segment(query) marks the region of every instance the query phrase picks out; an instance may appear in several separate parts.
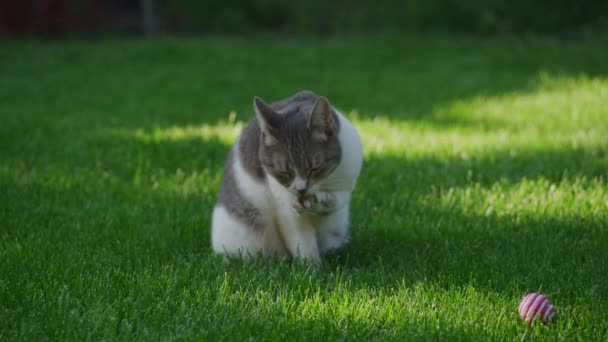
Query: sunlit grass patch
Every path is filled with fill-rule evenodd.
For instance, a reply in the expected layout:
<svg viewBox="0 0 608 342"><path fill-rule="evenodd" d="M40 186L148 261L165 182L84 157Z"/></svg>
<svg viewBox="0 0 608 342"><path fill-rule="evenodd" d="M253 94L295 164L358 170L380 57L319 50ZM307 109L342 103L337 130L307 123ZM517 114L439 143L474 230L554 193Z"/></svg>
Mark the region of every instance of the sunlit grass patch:
<svg viewBox="0 0 608 342"><path fill-rule="evenodd" d="M124 137L131 137L145 143L161 143L165 141L175 141L193 139L200 139L201 141L210 140L216 140L229 145L233 144L236 138L244 126L244 123L240 121L234 121L235 113L231 112L229 121L220 121L219 123L211 125L209 124L163 127L157 127L149 129L141 129L127 130L121 129L109 131L109 134Z"/></svg>
<svg viewBox="0 0 608 342"><path fill-rule="evenodd" d="M366 154L387 155L412 155L439 154L458 156L465 158L479 153L486 154L503 150L512 150L515 155L519 151L536 150L544 148L553 149L562 147L583 148L605 147L604 127L574 129L569 131L565 128L554 130L549 130L534 128L524 128L520 130L513 130L501 129L490 131L475 131L471 132L455 128L451 129L434 129L420 125L407 122L393 122L383 119L370 120L372 121L360 120L355 121L363 140Z"/></svg>
<svg viewBox="0 0 608 342"><path fill-rule="evenodd" d="M406 120L393 120L371 113L375 118L370 120L360 119L355 120L364 138L367 153L408 153L444 151L457 154L462 151L470 152L500 148L525 149L546 146L567 145L585 147L592 145L600 145L607 147L605 135L608 130L605 105L608 101L608 80L604 79L575 78L552 76L541 74L538 85L527 91L520 91L493 96L486 95L457 99L452 102L435 107L424 120L407 120L407 112L404 116ZM349 115L357 119L359 113Z"/></svg>
<svg viewBox="0 0 608 342"><path fill-rule="evenodd" d="M553 131L561 131L575 127L579 129L590 129L602 132L608 127L605 119L605 104L608 100L608 79L599 77L591 78L584 76L575 77L545 73L541 73L534 84L534 88L524 92L515 92L493 97L475 97L468 107L465 102L459 102L457 106L447 108L446 115L454 114L458 116L470 117L475 120L491 123L495 121L494 128L504 128L509 130L534 129L549 134Z"/></svg>
<svg viewBox="0 0 608 342"><path fill-rule="evenodd" d="M432 188L428 194L420 196L419 201L421 206L430 205L449 210L458 210L471 215L495 216L499 217L510 216L516 218L520 216L533 217L540 217L548 219L585 218L600 223L608 220L608 185L603 175L598 178L590 179L584 176L576 176L571 179L562 179L557 182L541 177L529 179L524 178L514 183L501 181L485 186L473 181L463 186L443 189Z"/></svg>

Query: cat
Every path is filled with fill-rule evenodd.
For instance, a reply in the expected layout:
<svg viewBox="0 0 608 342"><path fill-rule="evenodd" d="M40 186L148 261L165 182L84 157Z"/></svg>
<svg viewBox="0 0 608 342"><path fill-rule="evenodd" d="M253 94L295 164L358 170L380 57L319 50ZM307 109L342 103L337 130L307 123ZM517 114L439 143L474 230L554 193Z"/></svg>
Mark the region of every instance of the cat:
<svg viewBox="0 0 608 342"><path fill-rule="evenodd" d="M225 167L218 200L213 210L211 236L213 250L218 254L252 259L257 256L293 258L317 264L323 255L344 245L349 238L349 202L362 166L362 143L356 128L340 113L333 108L325 97L318 96L310 91L302 91L269 106L260 97L254 97L253 106L256 115L243 130L231 149Z"/></svg>

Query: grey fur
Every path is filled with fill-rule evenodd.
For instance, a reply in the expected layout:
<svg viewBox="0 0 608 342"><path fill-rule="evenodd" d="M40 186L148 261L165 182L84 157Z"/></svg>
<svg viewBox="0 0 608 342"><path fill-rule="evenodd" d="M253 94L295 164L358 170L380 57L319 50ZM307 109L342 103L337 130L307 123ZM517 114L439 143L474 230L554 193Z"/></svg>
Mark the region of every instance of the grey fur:
<svg viewBox="0 0 608 342"><path fill-rule="evenodd" d="M229 154L227 162L224 171L218 203L224 206L225 209L241 221L254 229L264 229L265 223L258 209L245 198L243 196L238 189L234 173L235 154L233 148Z"/></svg>
<svg viewBox="0 0 608 342"><path fill-rule="evenodd" d="M257 120L251 120L247 126L243 130L239 139L239 155L243 167L247 172L249 174L257 180L263 182L266 176L259 159L259 147L261 139L260 138L261 132Z"/></svg>
<svg viewBox="0 0 608 342"><path fill-rule="evenodd" d="M279 114L287 115L299 112L307 116L312 110L316 102L320 97L308 89L297 93L285 99L273 103L269 106ZM336 113L334 111L333 114L334 123L336 126L336 133L339 133L339 121Z"/></svg>
<svg viewBox="0 0 608 342"><path fill-rule="evenodd" d="M278 143L269 145L261 142L259 153L261 163L267 172L285 186L289 185L293 179L297 170L300 175L308 176L310 182L318 181L331 173L340 162L342 150L337 138L339 131L339 119L325 98L321 98L309 91L304 91L269 106L258 99L256 105L261 115L258 119L261 123L261 133L271 135ZM315 138L314 130L320 130L322 134L327 134L327 141L320 141ZM330 112L316 110L318 104L330 111ZM311 115L323 115L322 118L311 117Z"/></svg>
<svg viewBox="0 0 608 342"><path fill-rule="evenodd" d="M250 121L239 137L238 150L241 164L247 173L260 183L265 182L270 175L288 188L296 172L308 177L307 184L321 180L332 172L340 162L342 150L337 137L339 132L339 123L337 115L326 100L309 91L303 91L267 106L261 99L255 98L255 105L261 115ZM224 172L218 203L222 205L235 217L254 229L264 229L265 223L259 210L243 196L237 186L234 171L236 152L234 146L229 155ZM314 133L319 130L328 135L326 140L319 140ZM272 144L265 144L265 135L271 136ZM310 116L318 103L314 118ZM326 112L329 107L331 113Z"/></svg>

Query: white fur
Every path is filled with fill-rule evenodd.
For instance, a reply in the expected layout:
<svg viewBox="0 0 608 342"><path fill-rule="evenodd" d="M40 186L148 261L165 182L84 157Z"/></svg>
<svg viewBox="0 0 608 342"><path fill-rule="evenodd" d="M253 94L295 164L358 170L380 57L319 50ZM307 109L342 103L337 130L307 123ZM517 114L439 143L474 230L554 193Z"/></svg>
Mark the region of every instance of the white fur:
<svg viewBox="0 0 608 342"><path fill-rule="evenodd" d="M345 244L348 238L349 208L350 196L355 187L362 163L362 144L356 129L342 114L338 113L340 128L338 138L342 148L342 158L337 168L321 182L313 185L309 192L315 194L318 202L300 214L296 211L297 199L293 193L286 189L270 176L265 183L258 182L245 171L239 162L234 163L235 175L239 189L249 202L256 206L267 224L266 230L260 232L248 227L232 216L220 205L214 209L212 223L212 245L215 253L234 255L254 255L260 251L265 255L291 256L317 263L323 254L330 250L338 248ZM238 153L238 141L233 150ZM314 212L323 212L324 215L315 215ZM331 202L331 207L324 206ZM239 159L236 153L234 158Z"/></svg>

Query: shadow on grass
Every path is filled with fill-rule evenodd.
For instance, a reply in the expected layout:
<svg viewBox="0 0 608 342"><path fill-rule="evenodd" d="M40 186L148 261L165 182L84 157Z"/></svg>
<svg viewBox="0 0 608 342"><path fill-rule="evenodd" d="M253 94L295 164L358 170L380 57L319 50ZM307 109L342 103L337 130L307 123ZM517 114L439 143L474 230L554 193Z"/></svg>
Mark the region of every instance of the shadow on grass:
<svg viewBox="0 0 608 342"><path fill-rule="evenodd" d="M66 246L71 245L86 249L107 248L118 255L139 260L138 254L146 254L146 249L169 254L180 254L209 249L209 228L211 210L215 202L221 171L230 147L216 139L187 138L169 141L142 141L130 136L93 135L72 146L72 150L46 149L44 153L32 154L23 153L6 158L4 162L10 173L0 174L0 186L3 190L0 201L6 205L0 216L9 226L6 232L7 236L40 239Z"/></svg>
<svg viewBox="0 0 608 342"><path fill-rule="evenodd" d="M286 97L301 89L309 89L326 96L338 107L346 111L357 110L362 118L385 117L396 120L423 120L439 126L473 125L475 120L435 115L434 110L458 101L481 97L494 97L512 93L528 93L537 87L541 73L575 79L581 77L602 78L608 75L607 50L599 43L564 44L547 41L475 40L458 37L435 37L389 36L360 39L335 39L326 41L230 40L215 39L193 40L165 40L146 42L107 42L14 46L8 49L4 71L11 83L11 89L6 89L7 112L28 116L34 111L40 117L57 121L69 116L82 124L82 112L70 108L84 108L94 122L125 128L147 128L215 123L236 110L238 120L246 121L253 117L251 102L255 94L271 101ZM24 103L34 104L23 112Z"/></svg>
<svg viewBox="0 0 608 342"><path fill-rule="evenodd" d="M602 275L608 272L608 232L604 221L608 218L602 206L608 194L600 189L593 200L586 198L585 190L603 188L608 177L608 151L605 146L591 149L568 149L519 152L513 155L506 151L483 157L466 160L453 158L437 159L430 157L408 160L396 157L373 156L367 160L353 199L352 214L352 241L345 251L338 253L330 263L355 274L362 274L363 282L372 287L389 288L403 281L407 283L426 282L438 283L447 288L471 283L489 291L516 291L537 290L558 293L562 290L572 294L584 288L599 301L608 299L608 289ZM574 186L571 195L551 198L551 185L559 186L562 181ZM503 208L487 209L493 206L488 191L492 193ZM522 186L522 182L541 184L533 190ZM545 208L551 202L556 209ZM529 198L531 190L536 193ZM517 209L506 209L510 205Z"/></svg>
<svg viewBox="0 0 608 342"><path fill-rule="evenodd" d="M502 187L516 186L523 180L545 180L553 185L565 181L590 180L608 176L608 151L602 147L597 148L533 150L512 152L504 151L485 156L465 159L432 156L412 159L373 155L366 160L352 206L353 236L349 246L328 259L328 265L346 269L361 277L361 284L390 288L400 281L437 281L446 286L476 281L482 287L497 290L514 284L528 288L553 284L556 276L567 277L559 263L565 259L572 261L568 266L590 265L570 270L582 281L600 286L597 270L605 267L608 233L600 228L602 223L574 213L548 216L511 213L507 215L478 214L479 210L443 204L439 195L451 189ZM75 179L66 189L62 183L54 187L54 179L67 176L48 173L48 184L22 189L18 187L7 193L37 193L50 204L44 217L60 217L55 211L66 206L89 212L83 216L104 221L97 208L109 208L116 221L106 222L109 231L97 238L99 244L114 234L132 242L142 235L155 248L171 254L168 247L175 248L175 253L187 255L193 252L210 253L208 240L211 209L215 201L221 173L229 146L216 139L189 138L175 140L143 141L131 136L113 137L94 138L82 151L95 151L78 156L80 166L72 168L74 155L52 161L60 172L66 172ZM543 274L534 273L542 268L548 271ZM28 211L24 206L14 211ZM100 178L90 179L91 172Z"/></svg>
<svg viewBox="0 0 608 342"><path fill-rule="evenodd" d="M57 287L67 288L71 296L97 303L112 290L112 314L143 325L147 331L157 331L159 336L187 321L210 328L208 338L232 336L237 332L246 337L262 331L265 337L279 331L289 335L320 337L353 337L391 339L396 335L417 338L436 336L471 339L487 336L487 323L469 321L439 329L438 325L453 321L454 307L435 312L430 303L415 303L417 308L433 310L432 320L422 314L405 317L397 308L348 309L340 305L341 296L366 304L357 296L366 295L373 301L383 297L389 304L398 289L435 288L428 296L441 295L443 290L458 294L472 287L483 299L512 298L514 302L527 291L542 291L567 309L566 303L597 303L586 308L594 315L601 313L608 296L605 276L608 272L608 233L605 214L593 215L575 212L486 214L483 210L442 202L441 191L451 188L487 189L492 186L517 187L524 179L554 183L589 180L607 177L608 161L605 148L533 150L512 154L506 151L467 160L433 156L411 159L378 155L367 157L352 207L352 241L346 248L328 257L319 268L284 262L224 265L220 258L210 257L209 224L220 175L229 146L215 139L191 138L150 142L128 136L93 138L79 155L39 160L38 169L50 172L1 181L0 202L7 204L0 213L3 222L8 222L9 230L3 232L6 277L11 295L2 300L10 308L20 309L24 316L39 311L30 301L32 289L53 298ZM54 306L41 313L54 318L42 327L62 326ZM144 318L128 311L130 300L148 309ZM88 326L116 326L107 314ZM309 310L306 318L292 312L301 308ZM507 327L516 334L517 325L510 320ZM498 306L491 314L504 313L504 307ZM575 320L575 324L600 324Z"/></svg>
<svg viewBox="0 0 608 342"><path fill-rule="evenodd" d="M471 152L464 157L454 156L427 156L408 159L395 156L373 155L365 160L360 185L372 182L374 191L390 191L394 194L395 189L405 194L419 195L429 191L433 187L437 189L445 189L478 183L484 187L499 183L515 184L524 179L534 179L543 178L554 184L564 180L589 179L608 176L608 145L595 145L597 146L575 148L571 146L527 149L518 148L511 150L507 149L494 151L478 156Z"/></svg>
<svg viewBox="0 0 608 342"><path fill-rule="evenodd" d="M170 140L148 141L142 141L134 137L124 136L113 136L108 138L104 136L91 142L97 146L99 153L95 162L102 165L108 165L112 170L126 179L140 175L148 175L169 176L181 173L187 175L195 173L205 172L210 176L216 176L223 168L224 162L230 147L223 142L215 138L206 138L192 137Z"/></svg>

